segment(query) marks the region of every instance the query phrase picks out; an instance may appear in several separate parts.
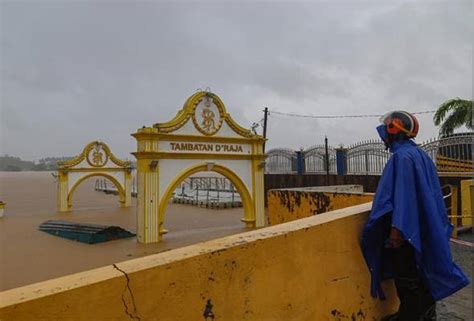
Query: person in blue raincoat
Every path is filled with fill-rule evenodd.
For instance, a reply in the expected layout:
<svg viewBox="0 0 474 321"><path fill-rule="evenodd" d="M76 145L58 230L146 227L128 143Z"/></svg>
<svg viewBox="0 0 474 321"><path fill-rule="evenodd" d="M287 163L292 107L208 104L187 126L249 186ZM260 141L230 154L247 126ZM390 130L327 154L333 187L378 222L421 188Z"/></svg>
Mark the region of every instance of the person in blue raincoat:
<svg viewBox="0 0 474 321"><path fill-rule="evenodd" d="M416 145L412 139L417 135L419 126L417 120L412 114L401 111L394 111L381 118L382 124L377 127L377 131L392 155L385 167L374 198L372 210L363 232L361 247L371 275L371 295L381 299L385 298L380 284L384 280L393 277L400 302L398 313L383 319L393 321L427 321L436 320L435 302L448 296L468 285L469 280L458 266L453 262L449 242L453 227L449 222L435 165L428 155Z"/></svg>

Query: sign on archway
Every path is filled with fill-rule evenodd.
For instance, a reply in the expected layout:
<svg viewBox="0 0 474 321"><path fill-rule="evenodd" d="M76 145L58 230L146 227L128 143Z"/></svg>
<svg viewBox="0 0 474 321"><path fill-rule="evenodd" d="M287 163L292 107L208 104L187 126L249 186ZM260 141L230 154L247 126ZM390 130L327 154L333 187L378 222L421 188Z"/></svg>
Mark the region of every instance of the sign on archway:
<svg viewBox="0 0 474 321"><path fill-rule="evenodd" d="M238 125L227 112L223 103L217 95L209 92L198 92L187 99L183 107L171 121L141 128L132 135L137 141L137 152L133 153L137 159L138 202L137 223L137 233L138 241L144 243L158 242L166 231L163 226L165 210L174 191L186 177L201 171L214 171L228 178L240 194L244 210L243 222L249 227L260 227L265 225L264 208L264 159L263 148L264 138Z"/></svg>
<svg viewBox="0 0 474 321"><path fill-rule="evenodd" d="M81 182L90 177L97 176L105 177L113 183L117 189L119 197L119 201L122 207L127 207L131 205L131 185L132 177L131 173L132 167L131 162L117 159L106 144L97 140L86 145L81 154L70 160L66 161L58 162L58 190L57 194L58 204L58 210L61 212L66 212L70 210L72 206L72 197L74 192Z"/></svg>

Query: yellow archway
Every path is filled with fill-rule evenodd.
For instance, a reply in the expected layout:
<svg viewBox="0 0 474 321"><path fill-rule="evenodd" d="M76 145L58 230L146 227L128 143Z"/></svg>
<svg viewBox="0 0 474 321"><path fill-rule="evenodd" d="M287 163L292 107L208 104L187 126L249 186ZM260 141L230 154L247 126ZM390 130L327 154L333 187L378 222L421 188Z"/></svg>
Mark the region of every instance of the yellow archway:
<svg viewBox="0 0 474 321"><path fill-rule="evenodd" d="M241 221L245 222L247 227L252 227L255 220L255 213L253 209L251 196L245 184L235 172L224 166L219 164L200 163L192 166L181 171L168 186L160 200L160 204L158 210L159 220L158 218L160 234L163 234L163 229L164 215L169 201L173 193L182 181L186 178L196 173L206 171L212 171L221 174L230 180L237 190L241 197L244 210L244 217Z"/></svg>
<svg viewBox="0 0 474 321"><path fill-rule="evenodd" d="M125 202L125 192L123 188L117 179L112 176L105 173L92 173L87 175L80 178L73 186L68 194L67 199L67 203L69 208L73 207L72 206L72 198L73 194L80 184L87 179L91 177L98 176L104 177L112 182L118 190L119 200L122 206Z"/></svg>
<svg viewBox="0 0 474 321"><path fill-rule="evenodd" d="M58 162L57 199L58 210L61 212L68 212L72 204L72 195L80 183L91 176L101 176L110 180L118 188L120 202L123 207L127 207L131 205L132 165L130 161L121 160L116 157L105 143L98 141L93 141L85 146L82 152L72 159Z"/></svg>
<svg viewBox="0 0 474 321"><path fill-rule="evenodd" d="M146 243L159 242L164 232L163 225L164 213L169 199L177 186L185 177L201 171L214 171L228 178L234 185L241 196L245 214L243 220L248 227L261 227L265 225L264 196L264 174L265 156L263 152L264 138L236 123L227 111L221 99L211 92L201 91L189 97L174 118L168 122L155 124L150 127L144 126L131 135L137 140L137 151L133 153L137 160L137 238L139 242Z"/></svg>

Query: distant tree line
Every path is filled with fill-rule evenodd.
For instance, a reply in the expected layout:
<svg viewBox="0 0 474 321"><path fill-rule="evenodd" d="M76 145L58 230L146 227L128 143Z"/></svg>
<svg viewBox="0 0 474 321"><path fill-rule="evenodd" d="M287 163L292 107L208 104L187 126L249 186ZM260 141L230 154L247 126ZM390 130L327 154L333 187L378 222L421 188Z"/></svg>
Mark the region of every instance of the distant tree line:
<svg viewBox="0 0 474 321"><path fill-rule="evenodd" d="M19 157L5 155L0 157L0 171L51 171L57 169L57 161L61 161L70 159L73 157L48 157L40 159L36 162L23 160Z"/></svg>

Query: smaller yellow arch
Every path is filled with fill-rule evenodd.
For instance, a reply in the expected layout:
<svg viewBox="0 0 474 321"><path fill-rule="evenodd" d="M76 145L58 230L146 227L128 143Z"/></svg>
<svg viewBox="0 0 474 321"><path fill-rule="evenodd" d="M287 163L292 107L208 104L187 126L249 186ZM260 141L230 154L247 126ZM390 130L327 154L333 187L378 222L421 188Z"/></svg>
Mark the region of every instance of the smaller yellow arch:
<svg viewBox="0 0 474 321"><path fill-rule="evenodd" d="M196 173L204 171L212 171L221 174L230 180L237 190L241 197L242 203L244 210L244 218L241 219L246 225L248 227L253 227L255 222L255 214L253 200L245 184L235 172L228 168L220 164L198 163L181 171L168 186L161 198L158 211L158 220L160 225L159 228L160 233L163 234L164 228L163 230L164 214L169 200L172 196L173 193L182 181L187 177Z"/></svg>
<svg viewBox="0 0 474 321"><path fill-rule="evenodd" d="M67 201L68 207L72 207L72 196L75 191L82 182L90 177L99 176L103 177L111 181L117 188L119 195L119 202L123 205L125 202L125 193L124 189L117 179L114 177L106 173L91 173L80 178L74 185L71 189L69 193L68 192Z"/></svg>

